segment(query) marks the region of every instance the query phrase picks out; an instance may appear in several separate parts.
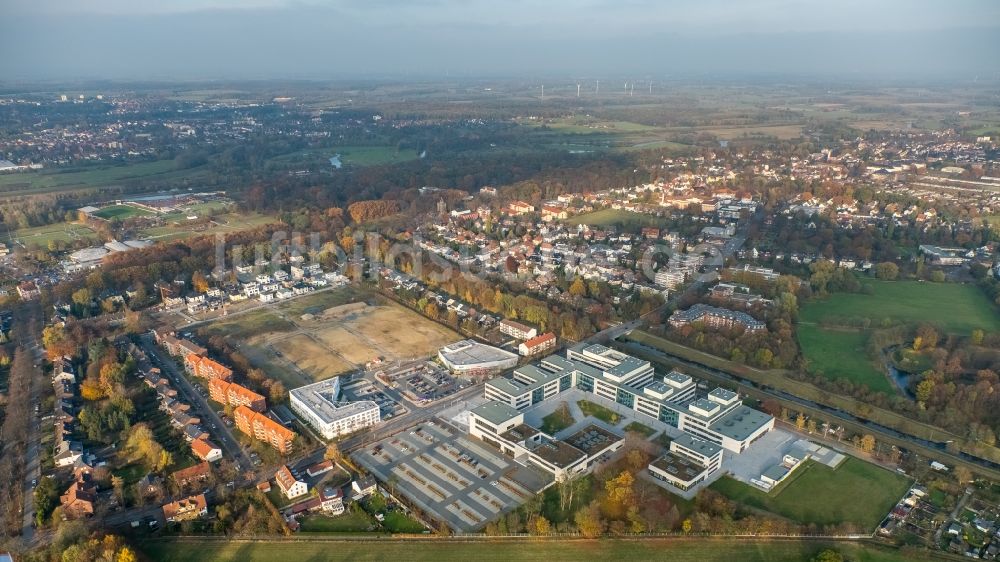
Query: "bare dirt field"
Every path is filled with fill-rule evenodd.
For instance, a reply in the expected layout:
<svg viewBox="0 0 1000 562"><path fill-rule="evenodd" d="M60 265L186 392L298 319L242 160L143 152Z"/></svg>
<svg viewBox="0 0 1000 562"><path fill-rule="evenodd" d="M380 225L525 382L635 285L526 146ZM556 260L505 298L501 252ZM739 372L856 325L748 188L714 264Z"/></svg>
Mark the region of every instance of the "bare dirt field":
<svg viewBox="0 0 1000 562"><path fill-rule="evenodd" d="M309 380L318 381L362 368L372 360L401 361L430 357L443 345L462 339L457 333L393 302L351 287L345 287L274 305L251 314L214 323L208 327L207 332L220 334L241 345L244 352L255 364L294 386L298 386Z"/></svg>
<svg viewBox="0 0 1000 562"><path fill-rule="evenodd" d="M278 341L272 345L277 350L286 358L297 365L301 369L312 376L313 380L322 380L351 370L352 365L332 354L325 347L315 342L309 335L299 334L290 338Z"/></svg>

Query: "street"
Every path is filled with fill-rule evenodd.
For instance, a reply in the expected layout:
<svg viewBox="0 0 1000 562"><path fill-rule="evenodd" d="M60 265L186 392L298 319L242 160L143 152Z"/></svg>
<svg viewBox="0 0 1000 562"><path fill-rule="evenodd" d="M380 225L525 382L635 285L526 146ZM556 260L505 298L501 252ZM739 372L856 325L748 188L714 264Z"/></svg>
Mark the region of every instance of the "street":
<svg viewBox="0 0 1000 562"><path fill-rule="evenodd" d="M203 428L210 432L221 447L232 458L236 460L241 469L249 469L253 466L250 460L229 428L213 409L206 398L195 390L186 376L182 373L174 360L158 349L150 334L140 336L140 346L150 359L173 381L188 403L194 406L203 417L203 421L207 421L213 425Z"/></svg>

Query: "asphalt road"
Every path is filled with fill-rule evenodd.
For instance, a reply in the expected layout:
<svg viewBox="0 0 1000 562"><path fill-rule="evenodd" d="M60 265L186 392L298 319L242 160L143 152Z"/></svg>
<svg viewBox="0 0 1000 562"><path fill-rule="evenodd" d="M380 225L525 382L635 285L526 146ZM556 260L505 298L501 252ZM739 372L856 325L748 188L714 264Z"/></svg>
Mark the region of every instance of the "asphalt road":
<svg viewBox="0 0 1000 562"><path fill-rule="evenodd" d="M40 415L36 415L31 407L31 417L30 432L25 455L25 476L23 502L22 541L27 545L33 544L35 538L33 496L34 488L31 481L41 479L40 462L40 430L42 421ZM35 369L35 376L31 380L30 396L32 404L39 404L41 400L41 385L47 382L47 378L41 369ZM34 339L25 346L32 352L36 364L40 365L45 357L44 351ZM42 412L41 415L46 415L51 412Z"/></svg>
<svg viewBox="0 0 1000 562"><path fill-rule="evenodd" d="M201 426L211 434L221 448L232 458L236 460L243 471L253 467L251 461L242 448L230 429L215 412L204 396L196 391L185 375L181 372L174 360L158 349L150 334L144 334L139 338L140 346L147 355L175 384L187 403L192 405L197 409L201 419L210 423Z"/></svg>

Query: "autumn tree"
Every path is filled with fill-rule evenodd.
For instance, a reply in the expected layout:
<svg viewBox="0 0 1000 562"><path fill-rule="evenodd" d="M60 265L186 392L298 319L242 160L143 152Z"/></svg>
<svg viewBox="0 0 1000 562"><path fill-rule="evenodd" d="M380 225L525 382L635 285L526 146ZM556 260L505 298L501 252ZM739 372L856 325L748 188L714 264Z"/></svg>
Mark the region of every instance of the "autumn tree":
<svg viewBox="0 0 1000 562"><path fill-rule="evenodd" d="M876 440L874 436L870 434L865 434L860 441L860 449L866 453L872 453L875 449L876 444Z"/></svg>
<svg viewBox="0 0 1000 562"><path fill-rule="evenodd" d="M574 516L574 521L580 534L587 538L597 538L603 534L606 526L606 523L602 517L599 505L596 500L585 507L578 510Z"/></svg>
<svg viewBox="0 0 1000 562"><path fill-rule="evenodd" d="M207 278L204 273L200 270L196 270L192 275L192 286L195 291L201 293L206 293L209 289L209 282Z"/></svg>

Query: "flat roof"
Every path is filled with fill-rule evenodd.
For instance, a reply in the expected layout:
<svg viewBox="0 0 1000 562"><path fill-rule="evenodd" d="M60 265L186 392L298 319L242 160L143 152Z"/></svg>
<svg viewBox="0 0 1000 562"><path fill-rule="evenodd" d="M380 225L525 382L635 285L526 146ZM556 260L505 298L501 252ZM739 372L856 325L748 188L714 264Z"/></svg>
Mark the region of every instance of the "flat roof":
<svg viewBox="0 0 1000 562"><path fill-rule="evenodd" d="M497 401L489 401L471 410L472 413L495 425L503 423L520 415L521 412L507 404Z"/></svg>
<svg viewBox="0 0 1000 562"><path fill-rule="evenodd" d="M778 464L770 467L763 471L762 476L766 477L775 481L778 481L785 477L788 473L789 469L782 465Z"/></svg>
<svg viewBox="0 0 1000 562"><path fill-rule="evenodd" d="M545 440L543 443L529 450L534 454L540 458L559 468L564 468L574 464L587 456L583 451L563 441L555 440Z"/></svg>
<svg viewBox="0 0 1000 562"><path fill-rule="evenodd" d="M728 413L714 423L710 425L710 429L715 432L738 441L743 441L772 420L772 416L745 406L739 406Z"/></svg>
<svg viewBox="0 0 1000 562"><path fill-rule="evenodd" d="M697 478L705 472L707 468L689 459L668 451L661 457L652 462L650 466L658 469L674 477L683 482L691 482Z"/></svg>
<svg viewBox="0 0 1000 562"><path fill-rule="evenodd" d="M713 457L721 451L721 447L708 441L696 438L686 433L684 433L672 440L678 445L696 452L707 457Z"/></svg>
<svg viewBox="0 0 1000 562"><path fill-rule="evenodd" d="M589 424L564 440L574 447L582 451L589 457L605 449L613 443L623 439L623 437L593 424Z"/></svg>
<svg viewBox="0 0 1000 562"><path fill-rule="evenodd" d="M307 385L291 390L289 394L307 406L311 412L321 419L322 423L332 423L353 415L373 409L378 410L378 406L374 401L366 400L351 402L338 401L339 387L338 376Z"/></svg>
<svg viewBox="0 0 1000 562"><path fill-rule="evenodd" d="M540 432L539 430L531 426L522 423L507 431L500 435L503 439L516 443L532 437Z"/></svg>
<svg viewBox="0 0 1000 562"><path fill-rule="evenodd" d="M737 393L731 391L721 387L717 387L717 388L709 392L709 395L723 400L727 402L734 399L738 397Z"/></svg>
<svg viewBox="0 0 1000 562"><path fill-rule="evenodd" d="M439 352L444 359L453 364L463 366L496 362L518 358L516 354L491 346L483 344L470 340L464 340L441 348Z"/></svg>

